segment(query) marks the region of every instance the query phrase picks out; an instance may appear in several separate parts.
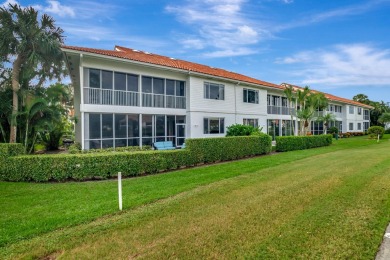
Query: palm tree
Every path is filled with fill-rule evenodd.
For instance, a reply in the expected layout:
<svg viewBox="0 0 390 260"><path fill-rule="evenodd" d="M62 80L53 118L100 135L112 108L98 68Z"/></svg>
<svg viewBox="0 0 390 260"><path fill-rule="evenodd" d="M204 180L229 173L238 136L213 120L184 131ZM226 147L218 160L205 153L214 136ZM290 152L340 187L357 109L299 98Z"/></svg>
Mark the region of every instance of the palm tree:
<svg viewBox="0 0 390 260"><path fill-rule="evenodd" d="M293 119L293 111L294 113L293 106L294 103L295 107L295 111L296 109L296 98L294 90L292 86L290 85L284 89L284 93L289 103L289 110L291 119L291 123L293 135L295 135L295 125Z"/></svg>
<svg viewBox="0 0 390 260"><path fill-rule="evenodd" d="M308 95L309 97L310 92L310 88L308 86L304 86L306 87L302 90L298 90L296 94L297 110L297 118L301 119L300 120L300 134L303 135L304 133L305 126L306 122L307 122L306 119L307 118L311 117L310 111L306 110L306 104ZM305 123L301 123L304 122L305 122Z"/></svg>
<svg viewBox="0 0 390 260"><path fill-rule="evenodd" d="M382 123L386 127L387 124L390 123L390 113L386 112L388 113L384 113L379 117L378 122Z"/></svg>
<svg viewBox="0 0 390 260"><path fill-rule="evenodd" d="M12 89L13 93L12 102L12 115L10 137L10 143L16 142L17 126L17 122L16 118L18 113L19 103L18 93L20 88L20 75L23 69L29 69L34 67L39 84L42 84L46 78L59 77L63 71L63 57L60 47L63 42L63 30L55 26L53 18L44 13L38 22L38 13L33 7L22 8L17 4L9 4L8 8L4 7L0 7L0 59L8 61L12 63Z"/></svg>
<svg viewBox="0 0 390 260"><path fill-rule="evenodd" d="M324 134L327 134L327 130L328 126L329 123L335 121L336 119L335 115L331 113L326 113L328 114L325 114L317 118L318 123L319 122L323 122L324 128Z"/></svg>

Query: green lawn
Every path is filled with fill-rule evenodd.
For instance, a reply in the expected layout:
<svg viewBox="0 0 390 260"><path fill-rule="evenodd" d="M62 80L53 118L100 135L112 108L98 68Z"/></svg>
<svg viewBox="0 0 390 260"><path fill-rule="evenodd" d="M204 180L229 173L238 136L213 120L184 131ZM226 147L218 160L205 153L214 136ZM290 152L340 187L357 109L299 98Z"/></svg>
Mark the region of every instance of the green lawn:
<svg viewBox="0 0 390 260"><path fill-rule="evenodd" d="M45 256L72 258L271 258L279 259L298 258L354 258L365 259L374 257L390 215L390 191L387 187L390 182L390 139L384 139L379 144L364 137L356 137L337 141L330 147L284 153L145 177L126 179L123 184L124 212L117 213L117 183L113 181L36 184L32 183L0 183L0 258L41 258Z"/></svg>

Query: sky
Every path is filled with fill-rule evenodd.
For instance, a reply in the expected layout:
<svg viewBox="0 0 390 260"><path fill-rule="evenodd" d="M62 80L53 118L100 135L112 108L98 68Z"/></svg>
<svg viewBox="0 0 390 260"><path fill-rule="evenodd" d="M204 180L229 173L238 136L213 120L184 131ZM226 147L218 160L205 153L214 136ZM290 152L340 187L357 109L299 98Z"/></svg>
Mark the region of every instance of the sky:
<svg viewBox="0 0 390 260"><path fill-rule="evenodd" d="M137 0L113 0L109 1L77 0L42 1L38 0L22 1L9 0L1 4L17 3L24 7L32 6L41 12L51 15L59 26L65 31L65 45L105 49L111 50L118 45L225 69L277 84L288 83L303 86L350 99L357 94L366 94L370 100L390 102L390 0L335 0L331 1L309 0Z"/></svg>

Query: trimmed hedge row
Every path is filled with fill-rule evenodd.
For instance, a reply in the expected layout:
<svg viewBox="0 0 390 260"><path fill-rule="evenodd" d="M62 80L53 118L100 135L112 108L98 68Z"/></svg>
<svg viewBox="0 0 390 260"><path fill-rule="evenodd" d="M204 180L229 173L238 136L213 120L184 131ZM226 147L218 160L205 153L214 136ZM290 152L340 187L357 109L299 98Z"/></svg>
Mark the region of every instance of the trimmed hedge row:
<svg viewBox="0 0 390 260"><path fill-rule="evenodd" d="M30 156L32 155L4 157L3 161L0 165L0 179L8 181L34 181L36 182L74 180L105 179L117 175L118 172L122 172L123 176L135 176L143 174L150 174L195 165L200 163L204 163L236 159L270 152L271 148L271 137L267 136L232 137L224 138L187 139L186 144L187 148L179 150L157 151L127 152L112 152L89 154L67 154Z"/></svg>
<svg viewBox="0 0 390 260"><path fill-rule="evenodd" d="M248 136L230 137L210 138L186 139L186 146L190 150L195 161L199 163L207 163L219 161L232 160L255 155L265 154L270 152L272 147L272 140L271 136L264 134L257 136Z"/></svg>
<svg viewBox="0 0 390 260"><path fill-rule="evenodd" d="M313 136L282 136L276 137L276 151L281 152L296 150L310 149L311 148L326 146L332 144L332 135L315 135Z"/></svg>

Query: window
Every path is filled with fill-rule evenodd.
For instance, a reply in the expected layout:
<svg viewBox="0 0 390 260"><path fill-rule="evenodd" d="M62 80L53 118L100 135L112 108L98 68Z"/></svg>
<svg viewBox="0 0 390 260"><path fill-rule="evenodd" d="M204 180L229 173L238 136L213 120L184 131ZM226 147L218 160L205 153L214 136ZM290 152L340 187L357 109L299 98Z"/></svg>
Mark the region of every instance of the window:
<svg viewBox="0 0 390 260"><path fill-rule="evenodd" d="M220 84L204 82L204 98L207 99L224 100L224 85Z"/></svg>
<svg viewBox="0 0 390 260"><path fill-rule="evenodd" d="M335 108L335 112L338 113L342 113L342 107L340 106L336 105L334 106Z"/></svg>
<svg viewBox="0 0 390 260"><path fill-rule="evenodd" d="M349 106L349 114L354 114L354 106Z"/></svg>
<svg viewBox="0 0 390 260"><path fill-rule="evenodd" d="M204 134L223 134L224 132L224 118L204 118Z"/></svg>
<svg viewBox="0 0 390 260"><path fill-rule="evenodd" d="M364 122L363 125L364 128L363 131L367 131L370 126L370 123L368 122Z"/></svg>
<svg viewBox="0 0 390 260"><path fill-rule="evenodd" d="M349 131L353 131L354 130L353 127L353 123L349 123Z"/></svg>
<svg viewBox="0 0 390 260"><path fill-rule="evenodd" d="M359 115L363 114L362 113L362 109L363 108L359 107L357 108L358 114Z"/></svg>
<svg viewBox="0 0 390 260"><path fill-rule="evenodd" d="M243 91L243 102L248 103L260 104L259 103L259 92L256 90L248 89L244 88Z"/></svg>
<svg viewBox="0 0 390 260"><path fill-rule="evenodd" d="M362 124L361 123L357 123L357 130L362 130Z"/></svg>
<svg viewBox="0 0 390 260"><path fill-rule="evenodd" d="M243 122L244 125L249 125L254 127L257 128L258 128L258 119L245 119L244 117Z"/></svg>
<svg viewBox="0 0 390 260"><path fill-rule="evenodd" d="M363 119L366 120L370 120L370 111L368 110L364 110L364 112Z"/></svg>

